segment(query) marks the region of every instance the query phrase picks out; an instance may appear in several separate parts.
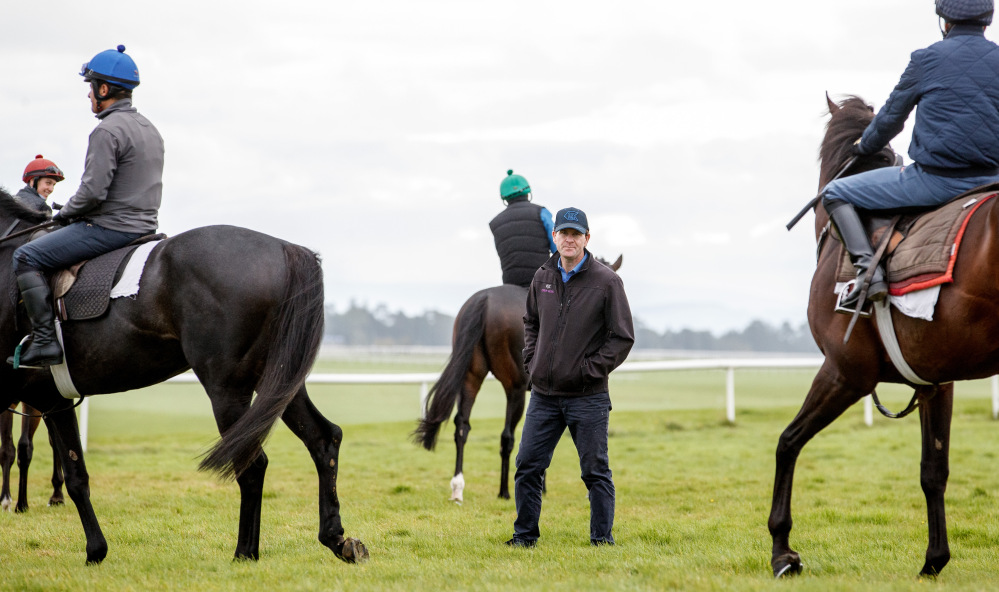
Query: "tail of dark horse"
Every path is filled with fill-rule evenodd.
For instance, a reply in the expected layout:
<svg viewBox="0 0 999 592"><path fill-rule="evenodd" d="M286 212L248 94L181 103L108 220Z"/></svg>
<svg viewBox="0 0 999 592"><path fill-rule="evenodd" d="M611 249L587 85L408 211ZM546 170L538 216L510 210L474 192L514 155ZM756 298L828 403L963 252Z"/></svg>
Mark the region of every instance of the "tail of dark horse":
<svg viewBox="0 0 999 592"><path fill-rule="evenodd" d="M482 340L485 330L485 318L487 299L486 294L481 293L474 296L459 313L456 323L452 353L439 379L429 391L424 417L413 434L413 441L428 450L434 449L441 424L447 421L462 391L465 377L471 362L476 344Z"/></svg>
<svg viewBox="0 0 999 592"><path fill-rule="evenodd" d="M317 357L324 330L324 294L321 264L317 254L303 247L286 243L284 247L287 264L287 275L284 298L267 331L263 332L271 341L264 369L255 389L257 395L249 409L222 437L201 462L199 468L216 472L224 479L235 479L256 459L271 428L304 383Z"/></svg>

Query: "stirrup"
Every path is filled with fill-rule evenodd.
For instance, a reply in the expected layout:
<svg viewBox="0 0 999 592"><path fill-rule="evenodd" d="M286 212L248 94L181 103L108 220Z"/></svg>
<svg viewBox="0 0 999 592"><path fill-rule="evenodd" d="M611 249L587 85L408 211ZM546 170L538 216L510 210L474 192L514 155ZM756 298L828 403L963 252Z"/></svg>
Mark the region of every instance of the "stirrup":
<svg viewBox="0 0 999 592"><path fill-rule="evenodd" d="M857 279L848 281L842 291L838 294L835 307L835 312L850 315L855 314L855 308L844 306L843 302L853 290L857 289ZM871 317L872 311L872 303L869 299L865 299L864 308L859 311L859 316L863 318L867 318Z"/></svg>

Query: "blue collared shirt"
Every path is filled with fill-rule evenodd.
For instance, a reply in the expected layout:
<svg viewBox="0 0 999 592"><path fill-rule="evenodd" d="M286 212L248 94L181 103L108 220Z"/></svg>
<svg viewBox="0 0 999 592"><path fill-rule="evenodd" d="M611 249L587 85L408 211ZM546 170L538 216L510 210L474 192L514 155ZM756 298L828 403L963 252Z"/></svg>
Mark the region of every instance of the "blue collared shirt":
<svg viewBox="0 0 999 592"><path fill-rule="evenodd" d="M563 283L567 283L573 276L579 272L588 257L588 253L584 253L584 256L578 264L568 272L563 269L560 256L557 260L557 265L562 277Z"/></svg>

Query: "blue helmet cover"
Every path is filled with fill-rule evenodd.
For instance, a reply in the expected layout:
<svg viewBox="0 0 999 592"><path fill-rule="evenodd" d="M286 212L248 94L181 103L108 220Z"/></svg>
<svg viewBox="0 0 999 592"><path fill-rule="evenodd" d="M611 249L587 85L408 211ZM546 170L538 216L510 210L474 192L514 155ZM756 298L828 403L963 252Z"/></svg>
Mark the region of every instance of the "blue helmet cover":
<svg viewBox="0 0 999 592"><path fill-rule="evenodd" d="M101 52L82 66L80 74L87 80L101 80L130 90L138 86L140 82L138 69L131 57L124 53L125 45L118 45L116 49L112 49Z"/></svg>

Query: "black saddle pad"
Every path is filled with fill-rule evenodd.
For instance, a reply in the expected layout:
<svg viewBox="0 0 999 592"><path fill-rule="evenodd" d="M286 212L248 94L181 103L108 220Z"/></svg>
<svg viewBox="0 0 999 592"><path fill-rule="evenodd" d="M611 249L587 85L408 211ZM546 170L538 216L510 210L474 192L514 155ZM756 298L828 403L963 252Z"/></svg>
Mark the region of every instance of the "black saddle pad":
<svg viewBox="0 0 999 592"><path fill-rule="evenodd" d="M61 298L60 313L64 320L85 320L100 317L106 312L110 301L110 292L114 283L120 276L125 264L138 245L130 245L86 261L80 268L75 281L63 298Z"/></svg>

